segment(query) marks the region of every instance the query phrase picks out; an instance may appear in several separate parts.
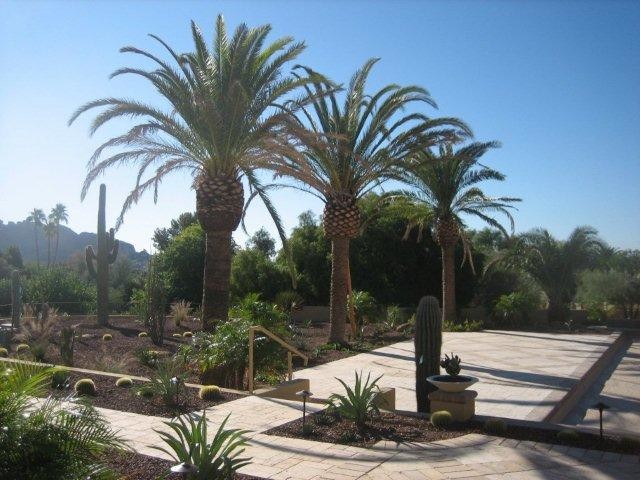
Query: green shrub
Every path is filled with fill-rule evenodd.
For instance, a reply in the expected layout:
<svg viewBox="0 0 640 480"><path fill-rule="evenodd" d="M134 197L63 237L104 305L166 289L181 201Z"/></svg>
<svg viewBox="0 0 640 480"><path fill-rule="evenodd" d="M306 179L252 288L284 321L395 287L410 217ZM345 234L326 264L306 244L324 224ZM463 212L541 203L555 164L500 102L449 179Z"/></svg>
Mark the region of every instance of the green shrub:
<svg viewBox="0 0 640 480"><path fill-rule="evenodd" d="M96 290L94 286L81 280L78 275L67 267L59 266L53 266L49 268L31 271L26 279L24 289L24 303L40 303L45 298L49 306L53 308L58 308L70 314L90 314L96 302Z"/></svg>
<svg viewBox="0 0 640 480"><path fill-rule="evenodd" d="M579 440L580 435L577 431L570 429L564 429L557 432L556 437L560 442L569 444L574 443Z"/></svg>
<svg viewBox="0 0 640 480"><path fill-rule="evenodd" d="M483 428L485 432L491 435L501 436L505 434L507 430L507 426L506 426L505 422L499 419L489 419L485 421Z"/></svg>
<svg viewBox="0 0 640 480"><path fill-rule="evenodd" d="M313 425L309 423L305 423L302 428L302 433L304 436L308 436L312 435L314 430Z"/></svg>
<svg viewBox="0 0 640 480"><path fill-rule="evenodd" d="M376 317L379 313L379 309L376 300L372 295L365 291L353 291L348 300L351 309L352 307L355 313L356 321L359 326L370 323L374 323L376 321Z"/></svg>
<svg viewBox="0 0 640 480"><path fill-rule="evenodd" d="M178 417L177 421L164 422L173 432L155 431L170 448L151 446L153 448L173 457L176 461L194 464L198 469L197 473L189 477L195 480L226 479L232 478L237 470L251 463L249 458L240 457L247 442L241 438L247 431L225 428L229 417L225 418L210 441L207 430L208 426L205 412L196 422L192 416L184 417Z"/></svg>
<svg viewBox="0 0 640 480"><path fill-rule="evenodd" d="M102 340L107 342L112 340L112 338L113 338L111 334L105 334L102 336Z"/></svg>
<svg viewBox="0 0 640 480"><path fill-rule="evenodd" d="M375 402L376 395L379 390L377 383L382 376L379 376L372 381L370 372L363 383L363 377L361 372L359 376L357 372L355 374L355 384L353 388L349 387L342 379L337 379L345 389L346 395L338 394L333 394L329 397L328 402L331 408L338 412L342 417L353 420L359 429L363 429L370 416L374 414L379 414L379 410Z"/></svg>
<svg viewBox="0 0 640 480"><path fill-rule="evenodd" d="M51 384L52 388L56 389L61 390L67 389L70 385L69 381L70 377L69 371L65 369L59 369L61 370L56 370L52 373L51 380Z"/></svg>
<svg viewBox="0 0 640 480"><path fill-rule="evenodd" d="M23 353L29 352L30 350L30 346L27 344L21 343L16 346L16 351L18 354Z"/></svg>
<svg viewBox="0 0 640 480"><path fill-rule="evenodd" d="M140 332L138 335L139 338L146 338L148 337L148 333L146 332Z"/></svg>
<svg viewBox="0 0 640 480"><path fill-rule="evenodd" d="M82 395L92 396L96 394L96 389L94 381L90 379L87 378L79 380L75 383L74 389L77 394Z"/></svg>
<svg viewBox="0 0 640 480"><path fill-rule="evenodd" d="M150 389L155 394L160 395L167 406L174 407L180 403L180 395L184 388L184 382L186 375L181 372L181 365L177 362L170 360L159 362L155 373L151 378L149 382L138 388L138 393L141 389L146 390Z"/></svg>
<svg viewBox="0 0 640 480"><path fill-rule="evenodd" d="M140 396L147 399L153 398L155 396L155 392L152 386L148 384L142 384L141 386L136 389L136 395Z"/></svg>
<svg viewBox="0 0 640 480"><path fill-rule="evenodd" d="M451 413L445 410L433 412L430 417L431 424L435 427L440 428L446 428L452 423L453 419Z"/></svg>
<svg viewBox="0 0 640 480"><path fill-rule="evenodd" d="M193 332L189 331L186 331L181 335L185 338L192 338L193 336Z"/></svg>
<svg viewBox="0 0 640 480"><path fill-rule="evenodd" d="M454 323L446 320L443 324L443 331L450 332L475 332L483 330L484 326L483 322L480 320L474 321L466 319L461 323Z"/></svg>
<svg viewBox="0 0 640 480"><path fill-rule="evenodd" d="M131 388L133 385L133 381L131 378L125 377L120 377L122 378L118 378L116 382L116 386L122 388Z"/></svg>
<svg viewBox="0 0 640 480"><path fill-rule="evenodd" d="M2 347L0 347L0 357L8 357L8 350L6 348Z"/></svg>
<svg viewBox="0 0 640 480"><path fill-rule="evenodd" d="M206 401L215 401L221 398L221 392L219 387L214 385L207 385L203 386L199 389L198 396L201 400Z"/></svg>
<svg viewBox="0 0 640 480"><path fill-rule="evenodd" d="M504 326L516 326L521 325L527 322L532 314L538 307L540 303L540 299L536 292L528 291L518 291L500 296L494 308L494 318Z"/></svg>

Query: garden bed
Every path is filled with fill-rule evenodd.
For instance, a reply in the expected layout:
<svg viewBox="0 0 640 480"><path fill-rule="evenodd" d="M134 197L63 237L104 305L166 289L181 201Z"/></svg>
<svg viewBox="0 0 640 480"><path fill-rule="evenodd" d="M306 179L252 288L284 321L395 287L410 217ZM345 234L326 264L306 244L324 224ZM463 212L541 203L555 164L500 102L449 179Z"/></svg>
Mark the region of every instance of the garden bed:
<svg viewBox="0 0 640 480"><path fill-rule="evenodd" d="M176 464L172 461L166 460L136 453L128 452L121 453L113 451L103 457L106 464L116 473L116 477L120 480L156 480L164 477L170 467ZM260 478L241 474L235 474L234 480L261 480ZM173 477L177 477L174 473Z"/></svg>
<svg viewBox="0 0 640 480"><path fill-rule="evenodd" d="M180 392L178 405L173 407L166 405L161 398L157 395L152 398L145 398L136 394L136 387L146 382L134 381L134 386L129 388L118 387L115 385L117 378L109 376L74 372L70 372L69 388L65 390L50 389L50 393L57 395L62 395L66 396L72 393L75 382L83 378L89 378L94 381L96 388L96 395L83 397L90 401L93 406L140 414L171 418L177 415L192 412L242 398L242 395L221 391L219 400L214 401L204 401L198 398L198 389L184 386Z"/></svg>
<svg viewBox="0 0 640 480"><path fill-rule="evenodd" d="M472 433L491 435L480 421L455 422L445 428L434 427L427 418L385 412L370 420L363 431L359 431L353 421L341 418L337 415L322 411L307 416L307 423L312 425L312 432L303 435L302 419L298 419L267 431L265 434L365 447L371 447L378 441L387 440L399 443L408 443L415 442L426 443L453 438ZM505 432L495 436L523 441L529 441L565 445L573 447L598 450L627 454L640 454L640 442L630 442L617 437L605 437L602 442L597 435L580 432L575 439L562 440L557 437L558 430L520 425L508 425Z"/></svg>

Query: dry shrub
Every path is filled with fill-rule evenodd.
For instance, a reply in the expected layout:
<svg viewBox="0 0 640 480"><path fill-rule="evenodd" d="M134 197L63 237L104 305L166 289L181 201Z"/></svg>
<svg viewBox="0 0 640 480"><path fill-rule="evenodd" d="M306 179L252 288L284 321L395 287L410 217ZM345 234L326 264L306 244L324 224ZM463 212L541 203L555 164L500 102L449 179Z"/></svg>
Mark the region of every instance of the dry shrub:
<svg viewBox="0 0 640 480"><path fill-rule="evenodd" d="M173 303L170 308L170 312L176 326L176 327L180 327L181 323L187 321L191 313L191 302L181 300Z"/></svg>

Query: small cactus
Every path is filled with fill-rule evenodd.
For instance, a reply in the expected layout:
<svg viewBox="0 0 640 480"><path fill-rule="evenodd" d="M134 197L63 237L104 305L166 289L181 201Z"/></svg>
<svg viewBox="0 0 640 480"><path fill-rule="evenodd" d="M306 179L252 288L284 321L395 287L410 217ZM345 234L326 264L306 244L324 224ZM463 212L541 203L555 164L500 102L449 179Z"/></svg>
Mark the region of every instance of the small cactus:
<svg viewBox="0 0 640 480"><path fill-rule="evenodd" d="M451 413L445 410L440 410L442 411L432 412L430 419L431 423L434 427L441 428L446 428L452 423L453 419Z"/></svg>
<svg viewBox="0 0 640 480"><path fill-rule="evenodd" d="M139 338L147 338L149 336L147 332L140 332L138 335Z"/></svg>
<svg viewBox="0 0 640 480"><path fill-rule="evenodd" d="M442 340L442 317L437 298L430 296L425 296L420 301L416 315L414 345L415 343L416 386L417 411L425 413L429 411L429 404L428 395L437 389L427 381L427 377L440 374L440 360Z"/></svg>
<svg viewBox="0 0 640 480"><path fill-rule="evenodd" d="M221 392L219 387L214 385L206 385L201 387L198 393L199 398L204 401L215 401L221 398Z"/></svg>
<svg viewBox="0 0 640 480"><path fill-rule="evenodd" d="M104 334L102 337L102 339L103 341L108 342L112 340L113 338L111 334Z"/></svg>
<svg viewBox="0 0 640 480"><path fill-rule="evenodd" d="M16 347L16 352L19 353L25 353L29 351L30 351L30 346L27 344L21 343L23 344L18 344Z"/></svg>
<svg viewBox="0 0 640 480"><path fill-rule="evenodd" d="M79 395L92 396L96 394L96 390L95 383L90 379L86 378L77 381L74 386L75 392Z"/></svg>
<svg viewBox="0 0 640 480"><path fill-rule="evenodd" d="M69 371L64 369L60 369L53 372L51 379L52 388L59 390L63 390L69 388L69 380L70 376Z"/></svg>
<svg viewBox="0 0 640 480"><path fill-rule="evenodd" d="M194 332L186 331L181 335L185 338L189 338L193 337L193 333Z"/></svg>
<svg viewBox="0 0 640 480"><path fill-rule="evenodd" d="M454 377L458 375L461 369L461 359L456 355L452 353L450 358L446 353L444 358L441 362L440 365L446 370L447 374Z"/></svg>
<svg viewBox="0 0 640 480"><path fill-rule="evenodd" d="M182 334L178 333L174 333L172 336L174 337L172 338L183 338Z"/></svg>
<svg viewBox="0 0 640 480"><path fill-rule="evenodd" d="M2 347L0 347L0 357L8 357L8 350L6 348Z"/></svg>
<svg viewBox="0 0 640 480"><path fill-rule="evenodd" d="M133 385L133 381L131 378L127 377L120 377L116 382L116 386L122 388L131 388Z"/></svg>

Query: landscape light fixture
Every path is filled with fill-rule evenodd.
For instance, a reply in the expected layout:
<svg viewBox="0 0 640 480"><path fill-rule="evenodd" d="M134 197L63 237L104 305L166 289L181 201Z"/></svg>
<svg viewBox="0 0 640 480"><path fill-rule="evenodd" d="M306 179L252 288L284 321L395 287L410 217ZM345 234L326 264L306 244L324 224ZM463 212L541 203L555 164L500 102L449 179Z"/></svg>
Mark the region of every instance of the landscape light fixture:
<svg viewBox="0 0 640 480"><path fill-rule="evenodd" d="M603 414L604 410L607 410L611 407L601 401L591 406L591 408L596 409L599 411L599 417L600 437L601 442L603 439Z"/></svg>
<svg viewBox="0 0 640 480"><path fill-rule="evenodd" d="M297 391L296 395L302 398L303 404L303 431L305 430L306 420L306 405L307 399L313 395L312 393L306 390L303 390L298 392Z"/></svg>
<svg viewBox="0 0 640 480"><path fill-rule="evenodd" d="M170 468L170 472L182 475L182 478L186 480L189 476L194 475L198 473L198 467L195 465L190 463L182 462Z"/></svg>
<svg viewBox="0 0 640 480"><path fill-rule="evenodd" d="M178 405L179 403L179 393L181 381L182 380L178 377L174 377L170 379L171 383L171 384L175 386L175 404Z"/></svg>

